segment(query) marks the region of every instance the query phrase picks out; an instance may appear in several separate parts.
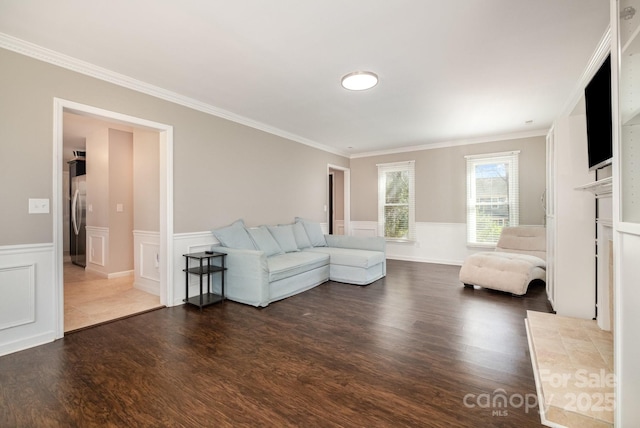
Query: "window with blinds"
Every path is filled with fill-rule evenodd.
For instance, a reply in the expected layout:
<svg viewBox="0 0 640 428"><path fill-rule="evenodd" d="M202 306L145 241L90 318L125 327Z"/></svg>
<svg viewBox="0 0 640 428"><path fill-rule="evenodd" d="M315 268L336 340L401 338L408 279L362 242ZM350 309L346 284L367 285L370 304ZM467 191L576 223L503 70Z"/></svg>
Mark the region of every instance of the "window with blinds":
<svg viewBox="0 0 640 428"><path fill-rule="evenodd" d="M518 163L519 151L513 152L466 156L467 168L467 244L474 246L495 246L498 240L503 227L508 226L517 226L519 222L519 200Z"/></svg>
<svg viewBox="0 0 640 428"><path fill-rule="evenodd" d="M391 163L378 164L378 221L379 235L391 240L406 241L415 241L415 161Z"/></svg>

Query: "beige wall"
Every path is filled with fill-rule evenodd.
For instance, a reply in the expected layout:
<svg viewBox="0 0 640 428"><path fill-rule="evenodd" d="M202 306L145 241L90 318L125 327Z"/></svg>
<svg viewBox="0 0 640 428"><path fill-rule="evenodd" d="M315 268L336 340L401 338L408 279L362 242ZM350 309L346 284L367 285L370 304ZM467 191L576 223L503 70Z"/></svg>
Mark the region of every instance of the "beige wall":
<svg viewBox="0 0 640 428"><path fill-rule="evenodd" d="M540 202L540 198L545 189L545 169L546 161L545 136L484 143L352 159L351 164L351 205L352 221L377 221L377 169L376 164L381 163L411 160L415 160L416 188L416 222L466 223L466 164L465 155L501 152L520 149L519 165L520 171L520 224L544 224L544 211Z"/></svg>
<svg viewBox="0 0 640 428"><path fill-rule="evenodd" d="M159 173L160 151L159 133L145 130L135 129L133 133L134 142L133 147L133 182L134 196L133 200L134 208L134 230L160 232L160 227L159 215L160 211L160 177Z"/></svg>
<svg viewBox="0 0 640 428"><path fill-rule="evenodd" d="M87 162L87 208L87 226L107 228L109 232L109 239L107 264L104 268L106 274L133 270L133 214L134 210L133 197L133 133L103 127L91 133L86 140ZM118 204L122 204L122 212L117 211Z"/></svg>
<svg viewBox="0 0 640 428"><path fill-rule="evenodd" d="M109 221L109 248L108 271L111 273L129 271L134 268L133 241L133 171L133 134L109 128L109 205L108 209ZM118 211L118 205L122 205L122 211Z"/></svg>
<svg viewBox="0 0 640 428"><path fill-rule="evenodd" d="M86 139L86 151L91 154L86 160L87 208L87 226L94 227L109 227L109 129L105 127L94 131Z"/></svg>
<svg viewBox="0 0 640 428"><path fill-rule="evenodd" d="M0 245L44 243L53 241L52 214L28 214L28 198L47 198L53 201L53 101L56 97L169 125L174 126L174 232L181 233L202 231L227 224L242 216L249 225L290 222L296 215L319 221L327 221L324 209L327 199L326 177L328 164L348 167L349 159L307 146L236 123L146 95L5 50L0 49L0 61L3 77L0 81L0 148L0 193L1 199Z"/></svg>

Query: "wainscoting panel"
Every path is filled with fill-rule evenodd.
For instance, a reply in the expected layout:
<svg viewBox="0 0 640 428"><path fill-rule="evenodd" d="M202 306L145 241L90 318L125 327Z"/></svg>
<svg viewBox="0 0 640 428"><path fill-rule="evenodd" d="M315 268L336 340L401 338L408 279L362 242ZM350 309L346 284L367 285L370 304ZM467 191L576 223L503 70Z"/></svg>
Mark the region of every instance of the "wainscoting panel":
<svg viewBox="0 0 640 428"><path fill-rule="evenodd" d="M0 267L0 295L4 297L0 306L0 330L35 322L35 264L28 264L26 265Z"/></svg>
<svg viewBox="0 0 640 428"><path fill-rule="evenodd" d="M87 236L87 264L86 269L97 273L108 274L107 267L108 260L107 260L109 236L109 229L104 227L98 227L86 226Z"/></svg>
<svg viewBox="0 0 640 428"><path fill-rule="evenodd" d="M379 235L377 231L378 227L378 222L366 221L352 221L350 224L351 233L349 234L354 236L369 237L374 237Z"/></svg>
<svg viewBox="0 0 640 428"><path fill-rule="evenodd" d="M134 266L135 274L134 287L143 291L156 295L160 295L160 271L159 267L160 259L160 236L159 232L142 231L134 231Z"/></svg>
<svg viewBox="0 0 640 428"><path fill-rule="evenodd" d="M0 246L0 356L50 342L55 339L57 300L57 296L54 279L55 275L53 251L53 244L36 244L5 246Z"/></svg>
<svg viewBox="0 0 640 428"><path fill-rule="evenodd" d="M442 223L416 222L416 241L412 243L400 243L388 242L386 247L387 251L387 258L392 259L454 265L461 265L466 257L474 253L489 250L480 248L468 248L466 244L466 223ZM377 236L377 222L371 221L351 221L351 234L355 236Z"/></svg>

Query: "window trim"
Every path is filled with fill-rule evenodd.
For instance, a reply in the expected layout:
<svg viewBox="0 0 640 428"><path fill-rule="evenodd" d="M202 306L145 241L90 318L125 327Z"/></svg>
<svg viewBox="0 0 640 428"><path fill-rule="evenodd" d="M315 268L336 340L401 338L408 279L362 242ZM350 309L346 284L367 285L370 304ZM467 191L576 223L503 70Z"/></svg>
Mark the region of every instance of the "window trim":
<svg viewBox="0 0 640 428"><path fill-rule="evenodd" d="M378 172L378 236L384 237L387 242L402 243L412 243L416 242L415 211L415 160L377 164ZM385 224L384 213L386 190L386 182L381 181L385 173L395 171L405 171L406 169L409 173L409 201L408 205L409 211L408 238L394 238L385 236Z"/></svg>
<svg viewBox="0 0 640 428"><path fill-rule="evenodd" d="M475 204L476 186L471 184L475 181L475 168L477 165L498 163L507 163L511 174L509 174L508 187L509 226L515 226L519 225L519 161L520 150L515 151L470 155L465 156L466 162L466 179L467 183L466 196L466 213L467 233L466 235L467 247L490 248L496 248L498 237L494 243L484 242L476 242L475 235L477 229Z"/></svg>

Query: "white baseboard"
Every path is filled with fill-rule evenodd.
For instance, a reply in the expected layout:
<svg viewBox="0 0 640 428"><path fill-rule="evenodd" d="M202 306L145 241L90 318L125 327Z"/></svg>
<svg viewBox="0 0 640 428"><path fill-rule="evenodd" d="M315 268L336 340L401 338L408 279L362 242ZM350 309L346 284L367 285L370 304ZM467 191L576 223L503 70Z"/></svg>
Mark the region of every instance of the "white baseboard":
<svg viewBox="0 0 640 428"><path fill-rule="evenodd" d="M55 339L55 332L51 330L28 337L22 337L9 343L0 343L0 356L6 355L49 343L53 342Z"/></svg>
<svg viewBox="0 0 640 428"><path fill-rule="evenodd" d="M108 279L111 279L123 277L132 276L134 275L134 270L127 270L129 271L125 271L119 272L109 273L107 276Z"/></svg>

